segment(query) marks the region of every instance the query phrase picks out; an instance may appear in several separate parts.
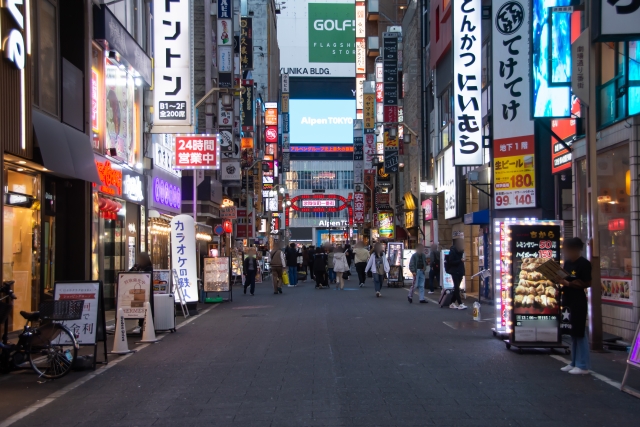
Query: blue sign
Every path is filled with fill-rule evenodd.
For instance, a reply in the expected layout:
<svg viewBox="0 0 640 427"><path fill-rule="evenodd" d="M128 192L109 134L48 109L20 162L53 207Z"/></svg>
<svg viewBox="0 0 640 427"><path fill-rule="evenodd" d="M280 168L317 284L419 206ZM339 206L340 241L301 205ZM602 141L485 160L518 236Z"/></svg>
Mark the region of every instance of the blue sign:
<svg viewBox="0 0 640 427"><path fill-rule="evenodd" d="M290 131L289 113L282 113L282 122L283 132L281 133L289 133Z"/></svg>
<svg viewBox="0 0 640 427"><path fill-rule="evenodd" d="M230 0L218 0L218 18L221 19L230 19L231 17L231 7Z"/></svg>
<svg viewBox="0 0 640 427"><path fill-rule="evenodd" d="M223 234L224 234L224 229L222 225L218 225L214 227L214 233L219 236Z"/></svg>

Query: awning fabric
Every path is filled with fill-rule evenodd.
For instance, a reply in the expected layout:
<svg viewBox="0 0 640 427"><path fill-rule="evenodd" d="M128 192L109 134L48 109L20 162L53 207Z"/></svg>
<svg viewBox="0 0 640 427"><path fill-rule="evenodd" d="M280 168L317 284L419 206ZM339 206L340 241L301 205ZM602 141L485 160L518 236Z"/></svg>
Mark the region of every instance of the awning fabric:
<svg viewBox="0 0 640 427"><path fill-rule="evenodd" d="M89 136L38 111L33 109L33 124L38 144L42 154L44 165L47 169L59 174L91 182L100 183L95 163Z"/></svg>

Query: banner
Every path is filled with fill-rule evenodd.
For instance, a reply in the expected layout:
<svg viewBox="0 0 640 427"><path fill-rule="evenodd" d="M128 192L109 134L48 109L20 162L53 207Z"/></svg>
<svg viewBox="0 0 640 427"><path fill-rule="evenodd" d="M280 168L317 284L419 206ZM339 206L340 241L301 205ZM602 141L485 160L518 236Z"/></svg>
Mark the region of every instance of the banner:
<svg viewBox="0 0 640 427"><path fill-rule="evenodd" d="M182 214L176 216L172 219L170 224L171 232L171 256L172 268L176 273L178 279L178 283L174 284L177 291L182 292L183 300L188 303L198 301L198 287L197 280L198 274L196 261L196 250L195 227L194 219L191 216ZM179 296L175 294L175 302L180 303Z"/></svg>

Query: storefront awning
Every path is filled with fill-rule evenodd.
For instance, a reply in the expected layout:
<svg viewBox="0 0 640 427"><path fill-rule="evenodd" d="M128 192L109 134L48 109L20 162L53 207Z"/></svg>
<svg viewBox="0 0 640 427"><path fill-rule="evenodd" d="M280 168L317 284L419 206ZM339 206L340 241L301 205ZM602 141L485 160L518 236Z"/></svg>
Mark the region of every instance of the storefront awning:
<svg viewBox="0 0 640 427"><path fill-rule="evenodd" d="M489 224L489 209L477 211L476 212L468 213L464 215L464 225L482 225Z"/></svg>
<svg viewBox="0 0 640 427"><path fill-rule="evenodd" d="M89 136L34 109L33 114L33 125L36 137L43 159L44 167L56 173L91 182L100 183L95 163Z"/></svg>

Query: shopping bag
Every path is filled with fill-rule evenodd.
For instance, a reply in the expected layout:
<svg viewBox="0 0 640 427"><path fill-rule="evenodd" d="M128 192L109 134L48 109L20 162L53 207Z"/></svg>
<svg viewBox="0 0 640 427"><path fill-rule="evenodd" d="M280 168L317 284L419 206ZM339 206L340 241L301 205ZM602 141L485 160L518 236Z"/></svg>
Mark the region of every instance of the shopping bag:
<svg viewBox="0 0 640 427"><path fill-rule="evenodd" d="M283 271L282 276L282 281L284 285L289 285L290 282L289 279L287 271Z"/></svg>

